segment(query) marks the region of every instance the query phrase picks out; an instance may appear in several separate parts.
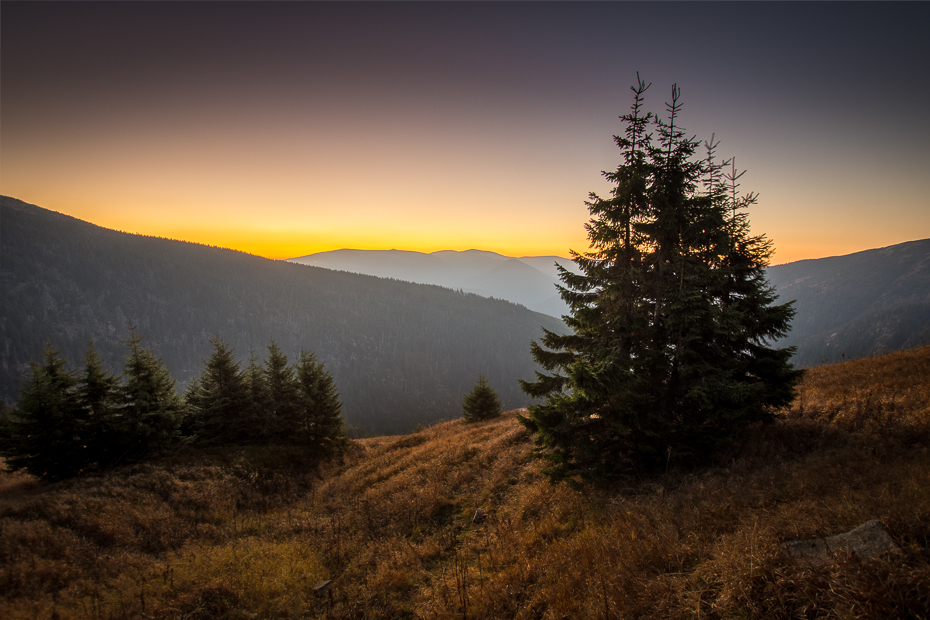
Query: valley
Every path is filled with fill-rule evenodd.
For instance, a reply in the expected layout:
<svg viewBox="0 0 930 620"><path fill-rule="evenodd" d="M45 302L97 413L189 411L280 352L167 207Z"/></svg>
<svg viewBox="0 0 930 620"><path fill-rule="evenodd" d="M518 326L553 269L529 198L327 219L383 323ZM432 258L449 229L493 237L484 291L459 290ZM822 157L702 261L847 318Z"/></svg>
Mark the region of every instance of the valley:
<svg viewBox="0 0 930 620"><path fill-rule="evenodd" d="M130 325L134 325L144 342L169 368L181 391L196 376L210 353L209 338L218 334L244 362L253 351L260 360L273 340L293 360L302 348L314 352L333 376L344 405L344 414L356 435L408 432L417 426L461 415L461 399L482 373L509 409L527 404L517 379L531 379L536 368L528 344L542 335L542 328L563 331L562 321L508 302L459 291L270 260L226 249L112 231L3 196L0 200L0 285L6 294L0 297L0 395L8 404L15 401L22 378L47 342L60 349L75 369L92 339L106 366L117 371L122 368Z"/></svg>

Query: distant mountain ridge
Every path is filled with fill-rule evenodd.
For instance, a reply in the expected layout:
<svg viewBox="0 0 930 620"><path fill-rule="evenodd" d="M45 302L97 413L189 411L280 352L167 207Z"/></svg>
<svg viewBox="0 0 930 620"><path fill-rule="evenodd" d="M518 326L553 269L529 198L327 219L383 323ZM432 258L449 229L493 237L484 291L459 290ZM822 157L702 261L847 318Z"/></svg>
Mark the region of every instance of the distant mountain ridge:
<svg viewBox="0 0 930 620"><path fill-rule="evenodd" d="M766 275L782 300L795 300L796 314L791 332L781 343L798 346L795 364L810 366L896 351L930 343L930 238L834 257L805 260L769 267Z"/></svg>
<svg viewBox="0 0 930 620"><path fill-rule="evenodd" d="M794 363L804 366L885 353L930 343L930 240L920 240L843 256L806 260L769 267L766 274L782 301L795 300L796 315L789 335L778 343L783 346L798 346ZM515 258L477 250L461 252L445 251L428 254L406 251L338 250L295 258L290 261L328 268L416 282L424 282L508 300L552 316L562 316L569 311L556 292L555 285L559 282L555 262L577 273L579 268L569 259L553 256Z"/></svg>
<svg viewBox="0 0 930 620"><path fill-rule="evenodd" d="M509 409L528 403L516 380L531 379L536 368L530 353L530 342L542 336L542 327L558 331L566 329L560 321L508 302L431 286L389 280L266 259L236 251L114 231L7 197L0 200L0 398L12 403L29 362L38 360L46 341L61 350L74 366L81 361L91 338L109 368L121 372L129 324L134 324L145 338L143 343L159 355L182 385L199 373L210 352L209 337L218 333L244 360L252 348L261 360L271 339L293 360L302 347L315 352L336 381L348 421L380 434L409 432L418 424L461 416L462 399L482 373Z"/></svg>
<svg viewBox="0 0 930 620"><path fill-rule="evenodd" d="M344 249L317 253L290 259L289 262L424 284L431 284L488 297L503 299L520 304L531 310L557 317L567 314L568 308L561 299L555 287L559 282L556 262L577 273L577 268L572 260L557 256L508 257L492 252L479 250L455 251L448 250L429 253L400 250L365 250Z"/></svg>

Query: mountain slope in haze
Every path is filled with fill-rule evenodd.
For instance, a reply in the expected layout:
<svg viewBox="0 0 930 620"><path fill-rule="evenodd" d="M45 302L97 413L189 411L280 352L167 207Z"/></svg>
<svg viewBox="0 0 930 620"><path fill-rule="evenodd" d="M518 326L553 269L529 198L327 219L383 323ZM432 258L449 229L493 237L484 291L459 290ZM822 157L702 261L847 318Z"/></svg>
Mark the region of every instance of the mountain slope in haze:
<svg viewBox="0 0 930 620"><path fill-rule="evenodd" d="M130 323L134 325L182 385L198 374L210 353L209 336L219 334L243 360L252 348L261 360L272 338L292 360L303 347L316 353L336 381L348 422L382 434L409 431L417 424L461 415L461 400L482 373L509 408L527 403L516 380L532 378L536 367L530 355L530 342L541 337L541 326L557 331L565 329L558 320L507 302L441 288L274 261L230 250L113 231L4 196L0 200L0 360L0 389L6 402L13 401L29 362L39 359L44 344L49 341L77 366L92 338L108 367L120 372Z"/></svg>
<svg viewBox="0 0 930 620"><path fill-rule="evenodd" d="M449 250L429 253L395 250L362 250L344 249L313 254L287 260L297 263L424 284L432 284L485 296L503 299L523 305L532 310L557 317L568 313L568 307L561 299L555 288L559 281L556 262L577 273L577 268L571 260L556 256L541 256L514 258L482 250L453 251Z"/></svg>
<svg viewBox="0 0 930 620"><path fill-rule="evenodd" d="M889 352L930 343L930 240L922 240L843 256L799 261L767 268L767 276L782 301L795 300L796 315L789 336L779 342L780 346L798 346L794 363L804 366ZM426 282L512 301L552 316L566 315L568 310L554 287L559 282L554 265L555 261L577 272L577 266L571 261L557 257L525 257L517 259L480 251L422 253L390 251L337 250L290 260L333 269L358 272L411 281Z"/></svg>
<svg viewBox="0 0 930 620"><path fill-rule="evenodd" d="M801 261L770 267L767 271L768 280L777 290L781 300L795 300L796 313L791 334L781 342L798 346L796 364L812 366L827 361L837 361L890 352L930 344L930 238L842 256Z"/></svg>

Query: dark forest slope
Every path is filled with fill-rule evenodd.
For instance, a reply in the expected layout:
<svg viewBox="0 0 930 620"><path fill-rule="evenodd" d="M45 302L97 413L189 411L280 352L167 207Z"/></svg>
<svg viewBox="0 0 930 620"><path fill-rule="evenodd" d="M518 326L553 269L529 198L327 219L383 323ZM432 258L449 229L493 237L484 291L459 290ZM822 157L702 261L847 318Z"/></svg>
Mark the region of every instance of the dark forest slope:
<svg viewBox="0 0 930 620"><path fill-rule="evenodd" d="M541 336L541 326L560 331L561 322L516 305L441 288L309 267L196 244L116 232L3 196L0 203L0 384L3 399L11 401L29 361L37 359L47 340L74 362L81 360L88 341L93 339L109 367L120 370L130 323L134 323L154 352L162 358L182 384L201 371L203 359L209 355L208 337L217 332L245 359L251 347L263 359L267 343L273 338L290 357L304 347L315 352L335 378L349 422L383 434L410 430L419 422L461 416L461 399L482 372L509 408L526 403L516 379L532 378L535 367L529 352L530 341Z"/></svg>
<svg viewBox="0 0 930 620"><path fill-rule="evenodd" d="M776 288L781 301L795 300L796 315L789 336L779 344L798 346L795 364L813 366L826 361L833 362L906 349L930 343L930 238L836 257L800 261L771 267L767 271L768 280Z"/></svg>

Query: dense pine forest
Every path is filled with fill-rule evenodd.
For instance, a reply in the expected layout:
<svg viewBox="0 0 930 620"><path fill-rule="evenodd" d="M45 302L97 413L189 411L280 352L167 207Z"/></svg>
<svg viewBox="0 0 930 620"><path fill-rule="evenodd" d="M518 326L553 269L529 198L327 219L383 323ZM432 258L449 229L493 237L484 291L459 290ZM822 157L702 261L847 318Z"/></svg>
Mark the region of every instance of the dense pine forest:
<svg viewBox="0 0 930 620"><path fill-rule="evenodd" d="M112 231L4 196L1 203L0 284L0 386L5 402L14 403L30 362L40 359L45 344L52 344L76 367L83 358L88 342L93 340L104 366L121 369L131 325L166 365L182 391L199 372L211 352L209 338L219 335L243 363L254 353L260 358L267 343L275 341L285 355L295 360L303 348L314 352L332 375L342 399L347 424L377 434L411 431L417 424L460 416L462 398L482 374L499 395L507 409L527 403L516 381L532 377L535 369L528 343L541 335L541 327L558 331L565 328L560 321L513 304L437 287L345 273L261 258L236 251Z"/></svg>

